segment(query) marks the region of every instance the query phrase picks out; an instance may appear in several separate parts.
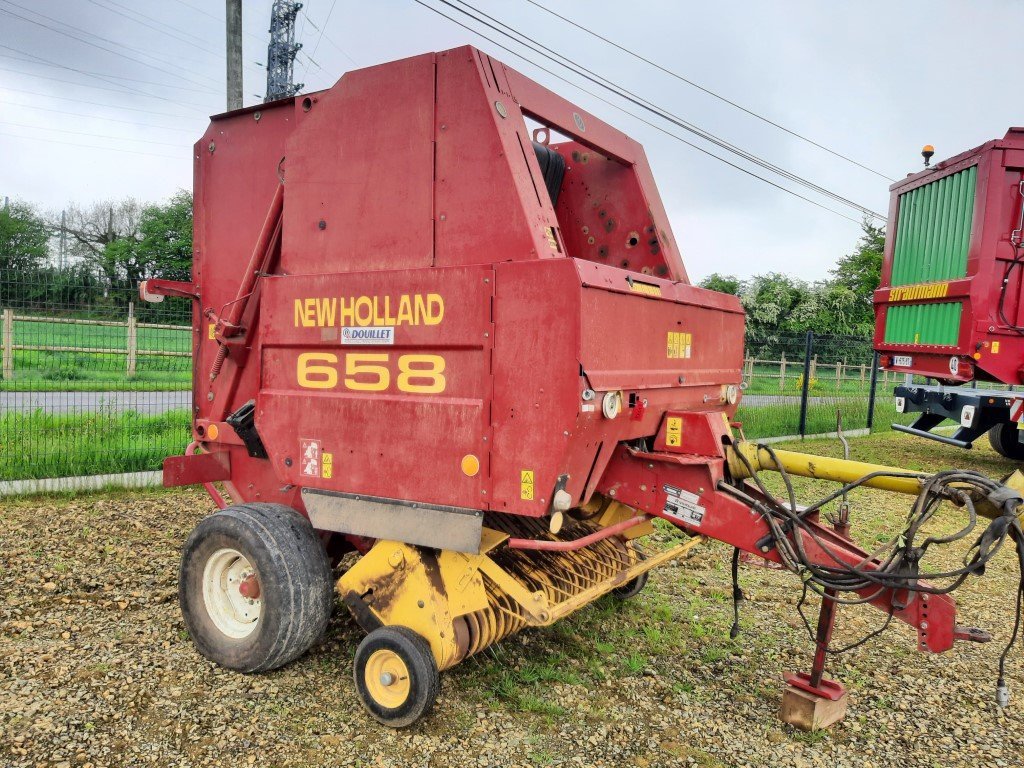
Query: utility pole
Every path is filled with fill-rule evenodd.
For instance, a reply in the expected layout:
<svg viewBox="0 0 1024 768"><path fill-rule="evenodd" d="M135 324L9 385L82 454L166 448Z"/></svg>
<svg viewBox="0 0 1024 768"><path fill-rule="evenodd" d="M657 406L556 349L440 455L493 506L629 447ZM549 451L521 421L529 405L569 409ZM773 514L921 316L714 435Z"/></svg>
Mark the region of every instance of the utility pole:
<svg viewBox="0 0 1024 768"><path fill-rule="evenodd" d="M227 111L243 107L242 95L242 0L226 0L226 67Z"/></svg>
<svg viewBox="0 0 1024 768"><path fill-rule="evenodd" d="M64 269L66 260L66 210L62 210L61 221L61 229L59 243L59 254L58 267L61 271Z"/></svg>
<svg viewBox="0 0 1024 768"><path fill-rule="evenodd" d="M271 11L270 42L268 46L266 103L295 95L305 85L293 83L294 60L303 44L295 42L295 22L298 11L303 7L302 3L289 0L275 0Z"/></svg>

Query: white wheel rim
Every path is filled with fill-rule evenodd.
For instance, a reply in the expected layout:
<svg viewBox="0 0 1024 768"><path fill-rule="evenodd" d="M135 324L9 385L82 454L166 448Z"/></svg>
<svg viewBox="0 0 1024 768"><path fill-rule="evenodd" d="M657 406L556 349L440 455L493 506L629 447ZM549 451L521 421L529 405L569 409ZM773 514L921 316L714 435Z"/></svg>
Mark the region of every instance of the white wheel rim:
<svg viewBox="0 0 1024 768"><path fill-rule="evenodd" d="M260 618L262 601L260 597L252 598L246 597L240 589L243 581L256 578L255 570L247 558L235 549L223 548L213 553L205 565L203 577L203 598L208 615L218 629L227 636L236 639L243 639L254 631Z"/></svg>

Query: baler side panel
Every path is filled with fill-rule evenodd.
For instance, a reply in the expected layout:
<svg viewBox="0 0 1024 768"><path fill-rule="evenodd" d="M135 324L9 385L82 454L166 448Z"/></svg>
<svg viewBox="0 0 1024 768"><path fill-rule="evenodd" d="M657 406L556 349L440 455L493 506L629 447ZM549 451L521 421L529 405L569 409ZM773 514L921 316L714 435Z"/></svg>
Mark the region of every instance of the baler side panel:
<svg viewBox="0 0 1024 768"><path fill-rule="evenodd" d="M304 99L295 99L296 128L281 155L287 185L283 237L282 270L290 274L426 267L432 264L433 227L432 206L435 54L425 54L380 66L348 72L334 87L315 96L307 113L302 106Z"/></svg>
<svg viewBox="0 0 1024 768"><path fill-rule="evenodd" d="M264 333L260 350L261 386L255 421L280 482L321 489L469 508L484 507L488 498L488 406L490 394L491 295L494 283L493 271L488 267L276 277L267 283L264 301ZM471 475L463 470L463 457L473 455L480 461L480 469ZM311 444L320 461L309 464ZM360 334L382 335L376 339L358 338Z"/></svg>
<svg viewBox="0 0 1024 768"><path fill-rule="evenodd" d="M200 300L193 309L193 397L196 419L206 419L215 403L208 396L238 374L233 400L234 408L257 396L259 369L250 362L237 369L238 362L229 356L213 386L208 375L219 348L203 311L210 309L218 313L235 298L242 276L242 266L248 262L279 181L278 168L287 137L294 127L294 105L289 101L214 118L202 139L194 147L194 237L193 282L200 287ZM283 489L271 472L266 461L250 458L243 447L226 443L207 443L204 450L229 452L232 475L226 486L234 499L256 500L300 506L296 489ZM260 331L258 299L249 342L258 345Z"/></svg>
<svg viewBox="0 0 1024 768"><path fill-rule="evenodd" d="M502 83L493 80L500 67L493 67L488 56L467 46L437 55L436 179L434 191L435 225L435 265L442 266L562 256L561 245L557 238L558 222L545 188L526 126L516 102L501 90Z"/></svg>
<svg viewBox="0 0 1024 768"><path fill-rule="evenodd" d="M496 287L494 305L494 401L492 406L493 442L491 467L492 509L528 516L541 516L548 512L553 488L562 472L575 476L586 472L578 466L566 466L566 452L572 441L583 383L576 360L580 330L580 288L572 259L515 262L496 265Z"/></svg>
<svg viewBox="0 0 1024 768"><path fill-rule="evenodd" d="M664 278L669 276L670 268L662 251L662 239L640 187L635 168L615 161L576 142L566 142L552 146L566 159L566 171L557 207L567 251L570 256Z"/></svg>
<svg viewBox="0 0 1024 768"><path fill-rule="evenodd" d="M512 92L526 115L554 129L586 147L632 168L641 194L658 234L660 252L668 269L667 277L676 281L689 282L685 268L667 215L642 146L625 134L509 67L501 65Z"/></svg>

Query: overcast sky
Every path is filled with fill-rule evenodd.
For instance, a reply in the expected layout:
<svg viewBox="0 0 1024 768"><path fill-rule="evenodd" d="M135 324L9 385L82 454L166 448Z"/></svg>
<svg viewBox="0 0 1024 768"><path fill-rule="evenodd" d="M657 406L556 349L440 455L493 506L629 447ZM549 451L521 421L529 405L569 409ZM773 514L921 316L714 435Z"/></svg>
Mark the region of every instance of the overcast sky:
<svg viewBox="0 0 1024 768"><path fill-rule="evenodd" d="M1001 135L1009 125L1024 123L1016 80L1021 67L1019 43L1002 41L1003 31L1024 29L1024 3L1017 0L983 2L795 1L710 3L648 0L537 0L545 6L721 96L893 179L920 167L920 145L934 143L939 159ZM224 104L224 3L220 0L0 0L0 194L33 202L45 209L129 196L155 202L191 185L190 147ZM855 220L851 221L785 193L705 155L565 83L410 0L308 0L298 19L296 79L310 90L328 87L350 69L471 42L620 128L644 144L692 280L716 271L740 276L777 270L810 280L824 278L837 258L852 249L858 236L860 213L759 169L751 169ZM871 210L886 213L889 181L815 147L647 65L522 0L473 0L472 5L703 129ZM244 0L245 103L262 101L271 0ZM434 0L423 0L537 61L541 59ZM594 86L546 61L544 66L594 91ZM636 114L639 108L607 96Z"/></svg>

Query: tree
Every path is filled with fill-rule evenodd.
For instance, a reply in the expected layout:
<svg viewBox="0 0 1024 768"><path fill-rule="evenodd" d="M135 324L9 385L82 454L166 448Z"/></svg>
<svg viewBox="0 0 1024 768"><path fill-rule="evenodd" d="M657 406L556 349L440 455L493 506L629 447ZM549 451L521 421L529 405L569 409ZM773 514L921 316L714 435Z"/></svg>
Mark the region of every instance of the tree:
<svg viewBox="0 0 1024 768"><path fill-rule="evenodd" d="M873 300L873 291L879 287L885 243L885 226L872 224L872 220L866 217L862 222L862 234L855 251L840 258L831 273L835 284L851 291L857 300L852 307L852 319L855 324L870 329L874 323Z"/></svg>
<svg viewBox="0 0 1024 768"><path fill-rule="evenodd" d="M700 287L716 291L733 295L739 295L741 291L742 285L741 281L736 277L732 275L723 275L719 273L713 273L699 283Z"/></svg>
<svg viewBox="0 0 1024 768"><path fill-rule="evenodd" d="M142 212L142 205L135 198L126 198L121 201L101 201L82 208L74 203L65 210L65 229L70 237L69 250L71 254L99 268L106 277L108 283L113 284L125 276L116 258L116 253L107 254L108 246L119 240L138 239ZM51 215L51 228L58 229L60 225L60 213Z"/></svg>
<svg viewBox="0 0 1024 768"><path fill-rule="evenodd" d="M130 237L123 237L116 239L105 247L102 258L105 268L133 288L140 280L157 277L168 279L186 280L190 278L192 263L192 195L186 191L180 191L166 203L147 206L141 211L136 234Z"/></svg>
<svg viewBox="0 0 1024 768"><path fill-rule="evenodd" d="M799 310L812 294L812 288L805 282L780 273L770 273L754 277L744 283L740 295L742 304L746 312L747 339L773 342L779 335L800 333L806 329L806 320Z"/></svg>
<svg viewBox="0 0 1024 768"><path fill-rule="evenodd" d="M0 270L10 270L22 273L42 267L49 255L49 245L50 233L46 223L30 204L14 200L0 210Z"/></svg>

